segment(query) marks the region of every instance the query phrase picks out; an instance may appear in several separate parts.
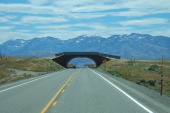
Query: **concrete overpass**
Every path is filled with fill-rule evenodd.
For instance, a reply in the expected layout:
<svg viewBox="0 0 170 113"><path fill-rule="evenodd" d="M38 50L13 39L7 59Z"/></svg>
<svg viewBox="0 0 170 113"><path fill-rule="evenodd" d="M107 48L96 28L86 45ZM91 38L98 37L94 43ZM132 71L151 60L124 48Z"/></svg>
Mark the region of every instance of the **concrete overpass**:
<svg viewBox="0 0 170 113"><path fill-rule="evenodd" d="M59 53L55 54L56 58L52 59L52 60L56 62L62 66L66 68L67 68L67 65L69 61L75 58L80 57L84 57L88 58L92 60L96 63L96 67L100 66L103 62L103 61L107 61L111 59L111 58L120 59L120 56L111 55L109 54L105 54L97 52L62 52L64 53Z"/></svg>

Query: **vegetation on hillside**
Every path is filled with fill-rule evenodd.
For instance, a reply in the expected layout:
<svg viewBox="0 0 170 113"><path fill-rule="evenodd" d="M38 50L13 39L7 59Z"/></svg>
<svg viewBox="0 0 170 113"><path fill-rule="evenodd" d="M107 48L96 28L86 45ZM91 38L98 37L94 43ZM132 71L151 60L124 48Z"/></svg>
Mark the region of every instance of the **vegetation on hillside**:
<svg viewBox="0 0 170 113"><path fill-rule="evenodd" d="M21 58L11 57L7 57L9 58L4 58L0 59L0 84L9 82L14 81L16 81L22 79L33 77L34 75L31 74L31 72L37 72L36 76L41 75L48 72L55 71L62 69L63 67L54 62L50 59L42 58ZM26 72L21 75L18 75L18 71Z"/></svg>
<svg viewBox="0 0 170 113"><path fill-rule="evenodd" d="M112 60L110 61L109 61L105 64L102 65L98 68L104 69L115 76L124 78L125 79L129 80L136 83L137 84L142 85L149 88L154 90L160 92L160 77L162 74L162 64L161 60L157 60L153 61L152 60L148 61L136 60ZM164 61L163 76L164 74L163 89L163 94L170 96L170 61Z"/></svg>

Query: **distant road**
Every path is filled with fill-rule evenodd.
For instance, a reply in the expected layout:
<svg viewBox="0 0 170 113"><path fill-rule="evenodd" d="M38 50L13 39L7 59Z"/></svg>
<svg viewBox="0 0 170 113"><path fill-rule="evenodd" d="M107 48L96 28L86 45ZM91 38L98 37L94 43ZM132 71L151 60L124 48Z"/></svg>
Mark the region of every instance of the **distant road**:
<svg viewBox="0 0 170 113"><path fill-rule="evenodd" d="M139 94L139 92L132 88L127 86L126 84L120 83L114 79L108 76L107 73L103 73L98 71L87 68L82 68L80 69L69 69L53 73L48 74L42 77L29 79L19 84L11 83L16 85L10 85L10 87L3 85L0 86L0 113L161 113L168 113L170 110L167 106L165 106L158 102L143 94Z"/></svg>

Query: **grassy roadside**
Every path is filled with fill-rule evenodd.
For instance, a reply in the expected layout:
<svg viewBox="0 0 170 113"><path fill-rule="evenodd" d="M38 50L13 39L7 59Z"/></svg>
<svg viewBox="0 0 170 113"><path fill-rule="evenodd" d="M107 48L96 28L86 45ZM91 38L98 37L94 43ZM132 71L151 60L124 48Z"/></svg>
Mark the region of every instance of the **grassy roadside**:
<svg viewBox="0 0 170 113"><path fill-rule="evenodd" d="M45 58L24 58L8 57L8 59L4 58L0 59L0 84L4 84L5 83L19 80L29 78L34 76L38 76L51 71L56 71L64 68L62 67L56 63L49 59Z"/></svg>
<svg viewBox="0 0 170 113"><path fill-rule="evenodd" d="M148 61L136 60L113 60L109 61L105 64L103 64L98 68L103 69L114 75L114 76L121 77L130 81L134 82L139 85L142 85L155 91L160 92L160 76L162 73L162 64L161 60L157 60L153 61L153 60ZM170 96L170 61L164 61L164 73L163 90L163 94Z"/></svg>

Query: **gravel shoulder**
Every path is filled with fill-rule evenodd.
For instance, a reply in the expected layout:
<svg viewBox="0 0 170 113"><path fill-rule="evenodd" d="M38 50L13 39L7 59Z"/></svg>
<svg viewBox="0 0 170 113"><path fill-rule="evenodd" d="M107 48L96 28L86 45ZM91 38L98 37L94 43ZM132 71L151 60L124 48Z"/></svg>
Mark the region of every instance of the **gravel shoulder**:
<svg viewBox="0 0 170 113"><path fill-rule="evenodd" d="M165 95L162 95L161 97L160 93L153 90L149 89L145 87L132 82L124 79L123 78L114 76L107 72L103 70L99 69L95 69L95 71L96 71L103 76L108 79L112 81L122 89L130 95L134 97L141 102L146 103L147 106L153 107L157 108L158 113L160 112L162 113L166 112L164 113L170 113L166 111L170 111L170 97L169 97Z"/></svg>
<svg viewBox="0 0 170 113"><path fill-rule="evenodd" d="M0 80L0 82L5 81L7 82L4 84L9 83L15 81L17 81L23 79L27 79L33 77L39 76L47 73L45 72L41 72L27 71L19 70L11 68L8 68L9 74L10 75Z"/></svg>

